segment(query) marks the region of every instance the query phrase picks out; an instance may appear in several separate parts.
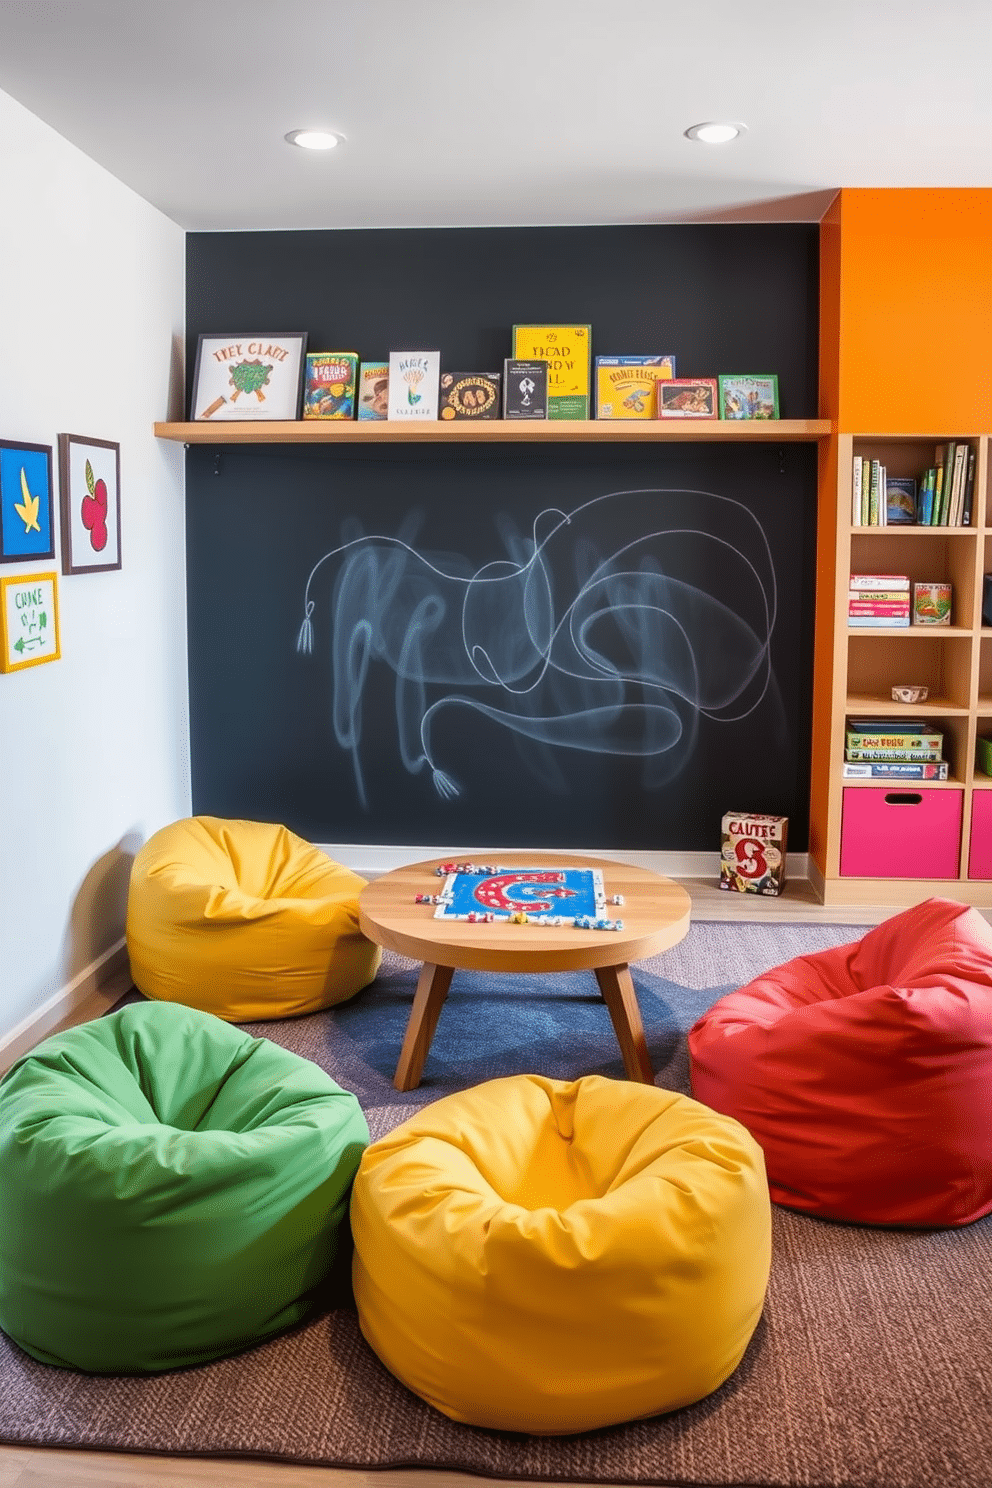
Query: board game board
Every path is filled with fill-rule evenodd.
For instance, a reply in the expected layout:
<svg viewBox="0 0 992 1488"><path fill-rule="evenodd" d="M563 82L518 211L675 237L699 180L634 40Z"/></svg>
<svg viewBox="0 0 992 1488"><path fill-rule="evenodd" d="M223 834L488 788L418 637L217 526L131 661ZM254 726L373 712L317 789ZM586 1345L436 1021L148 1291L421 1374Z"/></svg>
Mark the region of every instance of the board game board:
<svg viewBox="0 0 992 1488"><path fill-rule="evenodd" d="M477 921L508 921L618 930L623 923L605 918L606 901L601 870L586 868L523 868L462 865L446 874L443 889L436 899L435 918ZM442 865L441 873L453 865ZM622 902L619 895L611 902Z"/></svg>

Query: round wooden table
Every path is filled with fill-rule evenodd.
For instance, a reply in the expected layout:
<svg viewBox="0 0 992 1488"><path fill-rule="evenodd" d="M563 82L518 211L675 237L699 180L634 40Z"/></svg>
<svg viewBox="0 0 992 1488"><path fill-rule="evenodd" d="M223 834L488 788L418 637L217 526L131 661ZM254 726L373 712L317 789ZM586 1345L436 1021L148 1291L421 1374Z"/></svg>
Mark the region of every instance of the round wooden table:
<svg viewBox="0 0 992 1488"><path fill-rule="evenodd" d="M598 858L565 854L504 851L498 856L508 868L589 868L601 870L608 914L623 921L623 930L601 931L497 921L476 923L436 919L434 905L416 903L416 894L439 894L444 881L435 871L444 858L401 867L370 882L359 896L359 919L364 934L379 945L423 963L393 1083L399 1091L416 1088L455 969L518 973L593 971L610 1014L628 1078L654 1084L654 1076L628 964L665 950L684 938L690 923L691 901L683 887L648 870ZM612 907L608 902L615 893L623 895L623 906Z"/></svg>

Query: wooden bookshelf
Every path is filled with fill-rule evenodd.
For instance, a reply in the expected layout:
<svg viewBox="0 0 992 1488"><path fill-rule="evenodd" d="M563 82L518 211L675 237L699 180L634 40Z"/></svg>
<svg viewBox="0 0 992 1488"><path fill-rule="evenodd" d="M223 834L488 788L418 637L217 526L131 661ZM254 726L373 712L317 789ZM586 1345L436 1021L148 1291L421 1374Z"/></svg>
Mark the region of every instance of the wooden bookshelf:
<svg viewBox="0 0 992 1488"><path fill-rule="evenodd" d="M882 904L905 905L937 894L984 906L992 905L992 871L989 867L991 780L976 763L976 739L992 733L992 631L981 622L983 575L992 571L992 495L989 435L951 433L840 434L831 443L837 454L832 513L826 509L828 487L824 486L817 614L830 678L814 709L814 736L821 740L823 769L814 771L813 818L826 822L820 852L811 856L811 877L825 905ZM854 456L878 457L892 474L919 476L946 438L963 439L975 450L977 467L972 517L969 526L851 526L851 466ZM935 873L930 866L933 834L923 830L906 877L845 873L845 837L866 830L855 794L866 790L917 793L922 799L951 792L960 797L960 826L953 873ZM919 718L942 730L950 778L945 782L887 778L844 779L842 772L847 717ZM953 589L952 625L854 629L847 624L850 573L902 573L917 581L949 580ZM893 684L927 683L930 693L923 703L903 705L891 699ZM815 858L826 864L821 878Z"/></svg>
<svg viewBox="0 0 992 1488"><path fill-rule="evenodd" d="M429 421L407 423L367 420L305 420L287 421L163 422L154 424L155 437L191 445L364 443L479 442L817 442L831 434L831 421L815 419L767 420L665 420L490 420L449 422Z"/></svg>

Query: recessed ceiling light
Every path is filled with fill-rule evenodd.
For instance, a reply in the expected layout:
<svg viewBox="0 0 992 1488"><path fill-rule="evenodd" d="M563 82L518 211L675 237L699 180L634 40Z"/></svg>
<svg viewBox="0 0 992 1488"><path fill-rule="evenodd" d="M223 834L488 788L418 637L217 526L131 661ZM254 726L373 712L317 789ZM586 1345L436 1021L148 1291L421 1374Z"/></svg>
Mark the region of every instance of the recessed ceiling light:
<svg viewBox="0 0 992 1488"><path fill-rule="evenodd" d="M289 131L285 136L285 140L292 144L308 150L330 150L342 142L343 136L331 132L303 129Z"/></svg>
<svg viewBox="0 0 992 1488"><path fill-rule="evenodd" d="M685 137L702 143L711 144L725 143L735 138L745 130L745 126L740 124L721 122L705 122L692 126L684 131Z"/></svg>

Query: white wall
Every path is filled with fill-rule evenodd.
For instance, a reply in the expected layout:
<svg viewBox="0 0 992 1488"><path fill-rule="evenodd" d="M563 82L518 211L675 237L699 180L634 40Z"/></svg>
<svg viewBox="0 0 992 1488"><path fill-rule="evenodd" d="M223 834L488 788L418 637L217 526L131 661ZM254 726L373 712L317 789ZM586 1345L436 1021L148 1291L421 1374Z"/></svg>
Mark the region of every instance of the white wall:
<svg viewBox="0 0 992 1488"><path fill-rule="evenodd" d="M0 438L53 445L55 560L0 565L0 576L54 568L58 575L62 659L0 677L0 1042L51 1001L69 1005L118 952L123 934L129 864L135 851L154 829L190 811L187 709L182 446L154 440L152 422L179 414L178 372L184 313L184 233L176 226L5 94L0 97ZM118 441L121 447L122 570L115 572L62 576L60 569L57 437L60 431Z"/></svg>

